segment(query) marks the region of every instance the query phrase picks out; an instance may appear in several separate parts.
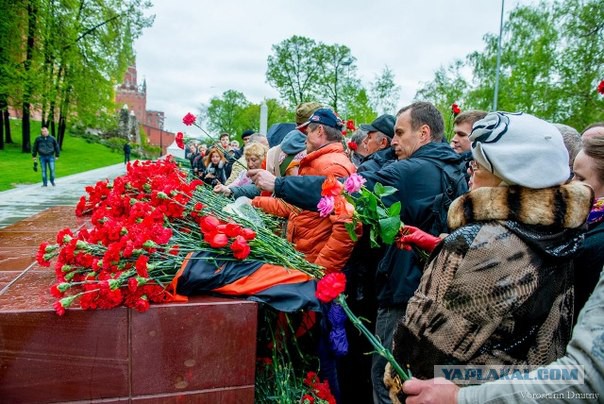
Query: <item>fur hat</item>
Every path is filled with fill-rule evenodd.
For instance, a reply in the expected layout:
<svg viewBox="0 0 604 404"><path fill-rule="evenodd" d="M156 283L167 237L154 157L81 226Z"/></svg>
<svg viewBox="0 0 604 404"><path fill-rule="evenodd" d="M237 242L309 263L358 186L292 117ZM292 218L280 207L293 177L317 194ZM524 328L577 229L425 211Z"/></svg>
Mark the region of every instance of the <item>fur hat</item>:
<svg viewBox="0 0 604 404"><path fill-rule="evenodd" d="M472 143L472 156L481 165L510 185L515 185L535 189L546 188L559 185L567 181L570 175L570 171L568 163L569 159L561 134L555 126L530 114L520 113L491 112L482 119L474 123L473 128L469 138Z"/></svg>

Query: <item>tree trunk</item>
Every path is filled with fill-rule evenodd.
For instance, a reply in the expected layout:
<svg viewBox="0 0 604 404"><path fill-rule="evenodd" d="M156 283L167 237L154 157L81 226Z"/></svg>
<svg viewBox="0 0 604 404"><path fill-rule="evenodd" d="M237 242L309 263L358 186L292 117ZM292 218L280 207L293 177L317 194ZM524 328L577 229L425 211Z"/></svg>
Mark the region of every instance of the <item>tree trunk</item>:
<svg viewBox="0 0 604 404"><path fill-rule="evenodd" d="M12 139L10 123L10 115L7 107L3 112L4 116L4 143L7 144L11 144L13 143Z"/></svg>
<svg viewBox="0 0 604 404"><path fill-rule="evenodd" d="M4 110L5 106L3 101L1 99L0 101L0 150L4 150L4 126L5 128L4 121Z"/></svg>
<svg viewBox="0 0 604 404"><path fill-rule="evenodd" d="M31 106L30 101L32 90L32 84L29 75L33 58L35 40L36 24L36 9L32 2L28 2L28 28L26 54L26 59L24 63L25 73L27 78L24 84L24 89L22 109L23 109L22 120L22 152L27 153L31 152L30 121L30 110Z"/></svg>

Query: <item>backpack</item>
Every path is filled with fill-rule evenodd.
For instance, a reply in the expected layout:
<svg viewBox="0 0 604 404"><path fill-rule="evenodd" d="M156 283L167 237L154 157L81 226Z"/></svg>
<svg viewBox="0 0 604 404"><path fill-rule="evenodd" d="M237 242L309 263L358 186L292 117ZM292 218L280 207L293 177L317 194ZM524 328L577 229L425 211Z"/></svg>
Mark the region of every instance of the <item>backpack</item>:
<svg viewBox="0 0 604 404"><path fill-rule="evenodd" d="M422 157L422 159L429 161L438 167L441 172L441 188L443 192L437 195L434 200L432 206L432 215L419 227L436 236L442 233L449 233L449 228L447 222L448 211L451 204L456 198L468 192L468 186L464 170L465 165L465 161L460 164L448 164L440 160ZM427 228L423 227L433 219L432 225Z"/></svg>

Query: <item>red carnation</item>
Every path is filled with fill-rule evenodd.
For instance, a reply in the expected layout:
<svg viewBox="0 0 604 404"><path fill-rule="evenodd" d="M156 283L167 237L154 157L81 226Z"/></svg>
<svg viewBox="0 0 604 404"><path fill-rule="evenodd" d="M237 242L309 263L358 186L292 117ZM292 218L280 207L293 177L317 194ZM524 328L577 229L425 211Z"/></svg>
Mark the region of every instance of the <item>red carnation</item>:
<svg viewBox="0 0 604 404"><path fill-rule="evenodd" d="M332 174L323 182L322 187L321 196L337 196L341 194L344 187L342 183L340 183Z"/></svg>
<svg viewBox="0 0 604 404"><path fill-rule="evenodd" d="M347 145L350 150L357 151L358 147L357 143L353 141L349 141L347 144Z"/></svg>
<svg viewBox="0 0 604 404"><path fill-rule="evenodd" d="M346 123L346 128L351 131L353 131L357 128L355 128L354 120L349 119Z"/></svg>
<svg viewBox="0 0 604 404"><path fill-rule="evenodd" d="M147 311L149 308L149 302L146 297L147 296L142 296L141 298L137 300L135 304L135 308L137 311L142 313L143 312Z"/></svg>
<svg viewBox="0 0 604 404"><path fill-rule="evenodd" d="M249 241L253 240L256 236L256 232L251 229L247 228L243 228L241 231L240 235L248 241Z"/></svg>
<svg viewBox="0 0 604 404"><path fill-rule="evenodd" d="M201 231L205 234L214 232L214 231L219 224L220 226L220 222L216 217L212 216L205 216L201 218L200 223Z"/></svg>
<svg viewBox="0 0 604 404"><path fill-rule="evenodd" d="M194 124L196 121L196 116L190 113L187 113L183 118L183 122L186 126L190 126Z"/></svg>
<svg viewBox="0 0 604 404"><path fill-rule="evenodd" d="M597 89L598 93L602 94L603 96L604 94L604 80L602 80L599 84Z"/></svg>
<svg viewBox="0 0 604 404"><path fill-rule="evenodd" d="M145 278L149 277L147 269L148 262L149 260L148 256L144 255L140 255L136 261L135 265L136 271L138 275Z"/></svg>
<svg viewBox="0 0 604 404"><path fill-rule="evenodd" d="M330 302L334 299L341 293L345 290L346 280L345 275L340 272L335 272L326 275L318 282L316 292L316 297L322 302L326 303Z"/></svg>
<svg viewBox="0 0 604 404"><path fill-rule="evenodd" d="M455 103L453 103L451 107L452 112L454 116L457 116L461 111L460 107Z"/></svg>
<svg viewBox="0 0 604 404"><path fill-rule="evenodd" d="M240 235L242 229L239 225L232 223L227 223L225 227L224 233L229 237L232 238Z"/></svg>
<svg viewBox="0 0 604 404"><path fill-rule="evenodd" d="M215 234L210 234L208 238L207 237L207 241L212 248L220 248L225 247L228 243L229 239L228 238L225 234L221 233L213 233Z"/></svg>
<svg viewBox="0 0 604 404"><path fill-rule="evenodd" d="M232 244L230 248L233 252L233 256L238 259L242 260L248 257L251 251L251 250L245 238L241 236L237 236Z"/></svg>
<svg viewBox="0 0 604 404"><path fill-rule="evenodd" d="M64 315L66 311L61 302L62 301L56 301L55 303L54 301L53 308L54 308L57 315L62 316Z"/></svg>

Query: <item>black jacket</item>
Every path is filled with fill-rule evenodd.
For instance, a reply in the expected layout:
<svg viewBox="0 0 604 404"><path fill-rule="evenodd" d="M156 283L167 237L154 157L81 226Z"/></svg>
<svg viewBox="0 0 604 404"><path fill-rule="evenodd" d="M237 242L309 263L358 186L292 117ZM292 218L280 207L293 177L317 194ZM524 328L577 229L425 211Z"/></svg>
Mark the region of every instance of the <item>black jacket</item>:
<svg viewBox="0 0 604 404"><path fill-rule="evenodd" d="M594 223L588 226L588 230L584 236L584 242L577 256L574 260L575 291L574 320L575 323L578 314L584 306L594 289L598 281L600 273L604 264L604 221L598 223Z"/></svg>
<svg viewBox="0 0 604 404"><path fill-rule="evenodd" d="M365 171L377 171L387 164L394 162L397 159L391 146L386 148L375 152L365 157L362 162L357 169L357 174Z"/></svg>
<svg viewBox="0 0 604 404"><path fill-rule="evenodd" d="M50 135L46 136L39 135L35 140L32 151L32 156L35 157L38 155L46 157L54 155L59 158L60 151L59 146L55 138Z"/></svg>
<svg viewBox="0 0 604 404"><path fill-rule="evenodd" d="M401 201L401 219L403 223L413 225L428 231L432 224L432 207L435 197L442 192L440 179L441 175L440 169L432 162L422 157L440 160L461 170L462 157L453 151L448 144L432 142L419 148L412 156L404 160L398 160L386 165L378 171L367 171L359 173L367 180L365 186L372 191L377 181L383 185L395 187L399 191L383 199L386 205ZM403 305L412 296L419 283L423 265L413 251L400 250L395 245L389 246L384 257L379 264L376 279L378 303L382 306ZM304 209L315 210L320 198L321 185L326 177L305 177L287 177L277 178L275 184L275 195Z"/></svg>

